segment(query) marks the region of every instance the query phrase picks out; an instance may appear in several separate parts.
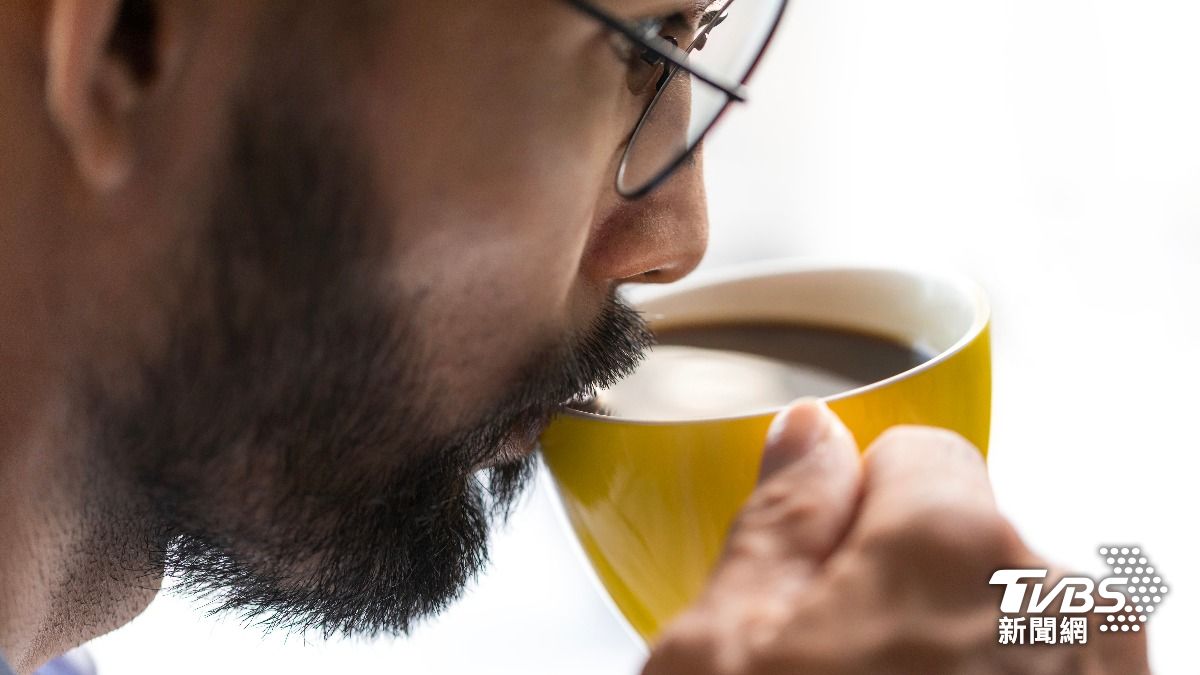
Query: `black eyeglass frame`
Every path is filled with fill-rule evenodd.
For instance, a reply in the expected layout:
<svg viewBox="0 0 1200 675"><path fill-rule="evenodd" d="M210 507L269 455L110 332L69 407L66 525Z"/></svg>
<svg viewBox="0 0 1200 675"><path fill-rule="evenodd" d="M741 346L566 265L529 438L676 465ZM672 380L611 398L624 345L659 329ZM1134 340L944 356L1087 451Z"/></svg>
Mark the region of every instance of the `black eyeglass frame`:
<svg viewBox="0 0 1200 675"><path fill-rule="evenodd" d="M728 82L688 64L688 51L665 39L644 35L621 19L596 6L589 0L565 0L569 5L600 23L606 28L667 62L673 70L663 79L667 84L660 88L647 106L629 138L629 142L623 154L615 180L617 194L629 201L640 199L659 187L683 165L687 162L702 144L703 140L722 118L733 102L745 103L748 99L746 84L758 66L776 34L789 0L781 0L778 11L758 53L738 83ZM698 136L696 142L643 186L631 193L621 190L621 179L624 173L632 143L644 126L651 110L670 82L681 71L719 90L726 95L726 100L709 124ZM730 0L726 8L735 1Z"/></svg>

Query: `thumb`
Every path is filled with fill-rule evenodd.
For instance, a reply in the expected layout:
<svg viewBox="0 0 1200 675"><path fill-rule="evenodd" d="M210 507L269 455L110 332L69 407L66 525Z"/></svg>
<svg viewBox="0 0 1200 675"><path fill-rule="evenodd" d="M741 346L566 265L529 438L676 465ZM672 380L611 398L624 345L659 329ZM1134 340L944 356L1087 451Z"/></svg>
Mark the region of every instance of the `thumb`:
<svg viewBox="0 0 1200 675"><path fill-rule="evenodd" d="M761 573L761 565L770 561L787 561L789 569L796 570L795 563L806 563L810 571L826 559L837 546L850 524L857 507L861 486L861 460L853 436L836 415L820 400L806 399L795 403L779 414L770 428L760 470L759 485L732 528L723 560L724 565L748 565Z"/></svg>

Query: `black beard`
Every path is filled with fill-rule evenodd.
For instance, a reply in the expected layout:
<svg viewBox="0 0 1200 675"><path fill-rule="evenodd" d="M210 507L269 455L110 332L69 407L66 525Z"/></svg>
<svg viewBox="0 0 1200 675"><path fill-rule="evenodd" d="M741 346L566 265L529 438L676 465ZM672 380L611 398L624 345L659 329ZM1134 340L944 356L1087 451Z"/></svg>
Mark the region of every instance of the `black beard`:
<svg viewBox="0 0 1200 675"><path fill-rule="evenodd" d="M174 590L200 597L214 612L230 612L266 629L318 630L327 635L407 632L415 622L445 608L486 563L490 519L507 514L533 473L534 459L500 450L525 443L563 403L630 373L652 340L639 315L613 296L589 330L538 348L502 400L472 425L447 435L430 434L434 392L423 372L430 338L406 322L422 299L386 300L377 283L384 278L388 218L373 202L364 149L338 124L304 112L303 98L256 92L234 116L231 148L197 252L180 287L187 302L170 313L170 341L161 356L143 360L133 395L117 395L93 379L87 397L104 459L132 478L130 489L143 496L155 565L175 579Z"/></svg>

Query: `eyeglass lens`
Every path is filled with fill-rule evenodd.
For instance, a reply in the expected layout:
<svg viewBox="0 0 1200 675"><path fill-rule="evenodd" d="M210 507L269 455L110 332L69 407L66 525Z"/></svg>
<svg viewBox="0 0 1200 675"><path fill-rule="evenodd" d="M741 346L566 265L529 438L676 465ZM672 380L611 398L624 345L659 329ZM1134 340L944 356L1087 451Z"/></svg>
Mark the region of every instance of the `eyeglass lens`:
<svg viewBox="0 0 1200 675"><path fill-rule="evenodd" d="M628 197L638 195L659 181L696 147L728 104L730 99L724 92L682 70L673 68L666 73L665 81L650 103L628 144L618 175L617 185L619 193ZM738 84L744 82L766 45L783 9L786 0L715 0L706 10L701 24L693 34L677 41L687 52L689 65L722 81Z"/></svg>

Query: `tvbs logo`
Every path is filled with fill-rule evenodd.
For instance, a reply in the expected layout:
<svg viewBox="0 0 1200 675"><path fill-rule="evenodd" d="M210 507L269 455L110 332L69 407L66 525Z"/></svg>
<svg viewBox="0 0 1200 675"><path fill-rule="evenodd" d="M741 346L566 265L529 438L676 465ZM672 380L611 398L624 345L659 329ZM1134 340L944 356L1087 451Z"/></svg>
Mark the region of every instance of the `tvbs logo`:
<svg viewBox="0 0 1200 675"><path fill-rule="evenodd" d="M1097 580L1081 576L1065 576L1051 585L1047 580L1048 569L1004 569L995 571L989 583L1006 587L1001 600L1000 640L1001 644L1025 644L1025 629L1030 628L1030 644L1041 642L1055 643L1054 638L1061 638L1061 642L1086 643L1086 618L1071 616L1092 613L1107 616L1098 629L1103 632L1139 632L1162 601L1169 589L1149 558L1137 546L1106 546L1099 548L1099 555L1113 571L1112 575ZM1046 613L1061 615L1062 631L1057 631L1056 617L1022 616L1011 618L1007 615L1040 615Z"/></svg>

